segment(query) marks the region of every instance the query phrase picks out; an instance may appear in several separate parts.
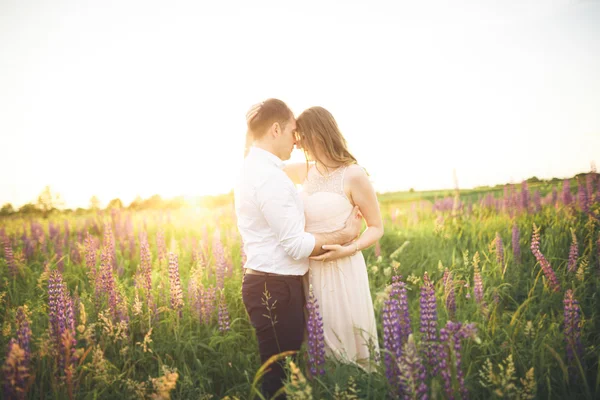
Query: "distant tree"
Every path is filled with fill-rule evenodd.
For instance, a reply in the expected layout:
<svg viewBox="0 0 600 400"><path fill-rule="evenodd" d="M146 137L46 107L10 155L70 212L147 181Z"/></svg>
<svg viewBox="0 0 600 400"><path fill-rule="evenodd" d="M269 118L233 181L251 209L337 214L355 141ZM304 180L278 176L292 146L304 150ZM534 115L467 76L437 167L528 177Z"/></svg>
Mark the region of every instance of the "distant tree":
<svg viewBox="0 0 600 400"><path fill-rule="evenodd" d="M115 198L110 201L107 206L107 209L122 209L123 207L122 201L118 198Z"/></svg>
<svg viewBox="0 0 600 400"><path fill-rule="evenodd" d="M136 210L140 209L142 205L143 199L138 195L130 204L128 207L129 209Z"/></svg>
<svg viewBox="0 0 600 400"><path fill-rule="evenodd" d="M58 208L64 207L64 202L61 197L59 193L53 193L50 186L46 186L43 190L38 197L36 205L37 207L42 213L45 219L49 213Z"/></svg>
<svg viewBox="0 0 600 400"><path fill-rule="evenodd" d="M100 201L97 196L94 195L90 198L89 205L90 210L95 211L99 210L101 205Z"/></svg>
<svg viewBox="0 0 600 400"><path fill-rule="evenodd" d="M540 182L540 179L535 176L532 177L526 180L529 183L535 183Z"/></svg>
<svg viewBox="0 0 600 400"><path fill-rule="evenodd" d="M415 192L414 188L410 188L409 191L409 193L414 193Z"/></svg>
<svg viewBox="0 0 600 400"><path fill-rule="evenodd" d="M36 205L35 205L31 203L28 203L20 207L18 212L22 214L35 214L39 212L39 210Z"/></svg>
<svg viewBox="0 0 600 400"><path fill-rule="evenodd" d="M146 209L156 209L163 208L164 203L161 197L161 196L156 194L147 199L142 202L141 208Z"/></svg>
<svg viewBox="0 0 600 400"><path fill-rule="evenodd" d="M14 208L13 208L12 204L9 203L5 203L0 210L0 215L5 216L5 215L9 215L15 212Z"/></svg>

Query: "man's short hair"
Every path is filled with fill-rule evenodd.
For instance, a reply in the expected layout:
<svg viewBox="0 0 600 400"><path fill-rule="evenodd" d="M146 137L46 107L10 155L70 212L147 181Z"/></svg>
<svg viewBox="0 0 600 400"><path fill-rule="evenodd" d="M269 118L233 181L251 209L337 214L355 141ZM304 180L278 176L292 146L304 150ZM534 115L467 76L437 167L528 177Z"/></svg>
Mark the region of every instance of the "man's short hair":
<svg viewBox="0 0 600 400"><path fill-rule="evenodd" d="M270 98L263 102L255 117L248 122L248 135L254 140L258 140L264 136L272 125L277 122L284 128L288 121L293 117L293 113L285 103L278 99Z"/></svg>

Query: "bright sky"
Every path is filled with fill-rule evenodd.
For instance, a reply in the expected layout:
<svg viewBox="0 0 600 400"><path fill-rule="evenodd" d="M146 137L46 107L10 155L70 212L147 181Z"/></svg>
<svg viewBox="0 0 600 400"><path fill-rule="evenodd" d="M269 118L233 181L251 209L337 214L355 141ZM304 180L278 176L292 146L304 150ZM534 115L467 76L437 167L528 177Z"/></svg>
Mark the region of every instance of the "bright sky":
<svg viewBox="0 0 600 400"><path fill-rule="evenodd" d="M117 196L127 205L135 197L218 194L230 191L241 160L245 128L244 114L251 104L273 96L285 100L295 113L317 104L331 110L360 163L367 168L378 191L453 187L453 169L462 188L540 177L564 177L590 170L591 161L600 167L600 2L567 0L345 1L106 1L72 0L52 1L2 0L0 6L0 205L10 201L16 207L35 200L46 184L62 195L68 207L88 206L90 197L96 194L104 205Z"/></svg>

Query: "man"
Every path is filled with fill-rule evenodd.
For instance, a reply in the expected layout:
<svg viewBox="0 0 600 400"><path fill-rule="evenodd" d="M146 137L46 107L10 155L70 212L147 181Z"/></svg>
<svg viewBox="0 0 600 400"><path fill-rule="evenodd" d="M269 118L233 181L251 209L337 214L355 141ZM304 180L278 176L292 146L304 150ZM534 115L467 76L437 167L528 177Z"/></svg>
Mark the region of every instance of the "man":
<svg viewBox="0 0 600 400"><path fill-rule="evenodd" d="M296 142L296 122L292 112L285 103L277 99L269 99L250 110L247 116L248 127L246 156L239 181L234 192L238 228L241 234L247 259L242 289L242 298L257 336L261 362L265 362L272 356L285 351L298 351L302 344L305 326L302 278L308 271L308 257L324 253L322 246L326 244L340 244L351 242L358 234L363 223L356 206L343 229L332 233L310 234L304 231L305 220L302 202L294 185L283 170L283 160L289 159ZM261 391L269 399L282 387L282 380L286 378L281 363L274 363L264 377Z"/></svg>

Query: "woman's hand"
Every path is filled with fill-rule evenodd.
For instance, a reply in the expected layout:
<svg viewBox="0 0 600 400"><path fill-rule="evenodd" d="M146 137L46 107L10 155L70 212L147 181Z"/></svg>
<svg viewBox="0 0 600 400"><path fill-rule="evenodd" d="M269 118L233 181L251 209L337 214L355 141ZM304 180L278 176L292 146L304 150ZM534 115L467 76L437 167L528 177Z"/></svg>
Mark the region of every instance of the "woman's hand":
<svg viewBox="0 0 600 400"><path fill-rule="evenodd" d="M353 242L345 246L334 244L336 245L326 245L322 246L323 250L327 250L326 252L318 256L310 257L311 260L320 261L326 262L353 255L356 252L357 248Z"/></svg>
<svg viewBox="0 0 600 400"><path fill-rule="evenodd" d="M246 114L246 119L248 125L256 116L260 110L263 104L263 102L255 104L248 110L248 112Z"/></svg>

